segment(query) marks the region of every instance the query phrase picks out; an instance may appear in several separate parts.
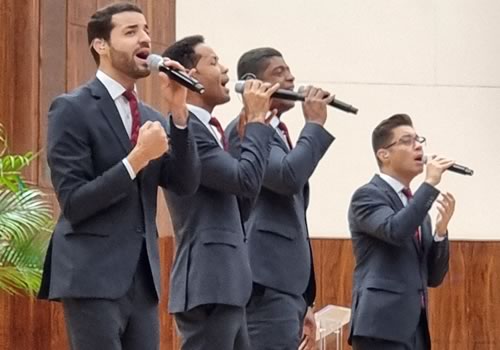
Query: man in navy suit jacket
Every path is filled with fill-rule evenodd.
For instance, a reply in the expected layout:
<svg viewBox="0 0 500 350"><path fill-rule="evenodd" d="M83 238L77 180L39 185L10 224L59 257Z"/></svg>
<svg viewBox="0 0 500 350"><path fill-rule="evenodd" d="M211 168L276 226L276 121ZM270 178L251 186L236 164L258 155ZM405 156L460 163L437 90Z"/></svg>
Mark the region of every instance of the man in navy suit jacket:
<svg viewBox="0 0 500 350"><path fill-rule="evenodd" d="M251 299L247 306L249 331L252 347L260 350L297 349L302 338L302 349L313 349L315 342L315 322L312 309L315 298L315 277L306 214L309 202L309 179L335 138L324 127L327 117L327 105L333 97L325 97L325 92L318 88L309 86L303 90L306 100L302 106L305 122L295 145L291 145L291 140L284 126L287 111L294 107L294 102L273 98L271 108L277 115L270 120L270 125L275 128L261 192L254 198L240 198L240 207L248 235L249 257L252 270L253 289ZM267 82L280 84L280 88L294 90L294 77L280 52L275 49L263 47L251 50L242 55L238 63L238 76L241 80L251 75ZM227 127L232 155L238 156L242 150L238 130L240 125L237 118Z"/></svg>
<svg viewBox="0 0 500 350"><path fill-rule="evenodd" d="M416 134L409 116L400 113L383 121L373 130L372 143L381 174L375 175L371 181L357 190L352 197L348 216L356 264L353 279L352 319L349 340L355 350L427 350L431 348L427 317L428 296L427 287L436 287L441 284L448 270L449 251L448 234L448 224L454 212L455 201L451 193L441 192L434 186L439 185L443 173L454 161L434 155L427 160L425 179L413 196L410 190L410 182L424 170L423 148L424 138ZM439 213L433 234L428 211L437 199Z"/></svg>
<svg viewBox="0 0 500 350"><path fill-rule="evenodd" d="M179 61L205 86L205 92L201 94L189 91L187 99L190 112L190 127L196 140L202 168L201 184L197 192L190 197L180 197L167 188L166 195L169 205L176 238L176 255L171 276L169 311L173 313L182 338L182 350L247 350L249 346L245 308L251 293L252 282L245 235L236 196L253 197L260 191L274 130L264 122L269 107L271 95L278 87L255 80L247 82L243 96L245 107L245 129L242 134L242 153L236 160L227 151L226 141L220 122L211 114L215 107L229 101L229 90L225 87L229 80L228 71L212 48L205 43L203 36L195 35L179 40L168 48L163 55Z"/></svg>
<svg viewBox="0 0 500 350"><path fill-rule="evenodd" d="M88 25L89 44L98 66L96 78L72 92L57 97L50 107L49 116L47 152L52 181L62 211L49 245L39 297L62 301L71 349L80 350L159 349L159 322L157 305L160 294L160 271L157 241L156 214L158 186L167 187L180 195L193 194L199 185L200 165L191 131L187 128L188 114L185 102L186 90L162 75L162 93L172 108L172 126L168 138L166 132L167 121L160 113L139 101L135 91L135 81L150 74L145 59L150 52L151 40L145 18L138 6L128 3L116 3L95 12ZM174 68L183 69L178 63L172 61L164 63Z"/></svg>

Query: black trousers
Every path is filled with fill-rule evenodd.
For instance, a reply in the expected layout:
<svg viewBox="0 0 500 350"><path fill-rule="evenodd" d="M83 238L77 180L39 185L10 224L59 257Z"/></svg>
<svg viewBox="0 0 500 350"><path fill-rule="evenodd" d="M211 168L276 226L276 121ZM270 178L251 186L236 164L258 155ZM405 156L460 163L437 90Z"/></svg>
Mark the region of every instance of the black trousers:
<svg viewBox="0 0 500 350"><path fill-rule="evenodd" d="M188 311L174 314L176 324L182 339L181 346L181 350L249 350L250 348L246 319L245 308L241 307L222 304L208 304L196 307Z"/></svg>
<svg viewBox="0 0 500 350"><path fill-rule="evenodd" d="M252 296L247 306L247 312L248 328L252 349L259 350L283 350L298 349L303 328L304 319L307 309L307 305L303 296L292 295L254 283Z"/></svg>
<svg viewBox="0 0 500 350"><path fill-rule="evenodd" d="M394 342L377 338L353 336L352 339L352 346L353 350L431 350L431 345L426 314L424 310L422 310L419 322L416 330L413 336L406 342Z"/></svg>
<svg viewBox="0 0 500 350"><path fill-rule="evenodd" d="M159 350L159 326L158 301L144 244L136 271L131 286L125 296L115 300L103 299L69 298L62 300L66 325L70 344L72 350L94 350L98 349L113 350Z"/></svg>

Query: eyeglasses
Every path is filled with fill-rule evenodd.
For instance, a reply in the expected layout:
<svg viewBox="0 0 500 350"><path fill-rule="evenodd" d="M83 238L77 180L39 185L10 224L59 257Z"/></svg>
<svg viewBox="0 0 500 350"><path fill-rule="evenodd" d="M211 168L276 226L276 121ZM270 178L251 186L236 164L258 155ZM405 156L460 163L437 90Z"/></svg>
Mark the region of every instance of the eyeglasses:
<svg viewBox="0 0 500 350"><path fill-rule="evenodd" d="M382 147L386 149L391 147L397 144L401 144L405 146L410 146L414 147L416 141L421 144L425 144L426 140L426 138L422 136L416 135L403 135L399 140L395 141L384 147Z"/></svg>

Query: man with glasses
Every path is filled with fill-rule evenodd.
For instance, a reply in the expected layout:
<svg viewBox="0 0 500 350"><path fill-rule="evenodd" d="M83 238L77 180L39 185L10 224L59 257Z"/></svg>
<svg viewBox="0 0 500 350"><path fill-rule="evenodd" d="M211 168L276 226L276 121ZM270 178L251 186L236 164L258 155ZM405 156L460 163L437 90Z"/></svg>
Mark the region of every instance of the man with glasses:
<svg viewBox="0 0 500 350"><path fill-rule="evenodd" d="M417 135L409 115L397 114L381 122L372 132L372 145L381 173L374 176L370 182L357 190L351 200L348 217L356 263L353 278L352 316L349 342L355 350L422 350L431 348L427 317L428 296L426 287L436 287L441 284L448 270L449 251L448 234L448 224L454 212L455 200L449 192L441 192L435 187L440 183L443 172L455 162L439 156L431 156L427 161L425 179L413 196L410 189L410 182L424 170L424 157L422 145L426 138ZM436 200L438 212L434 231L432 231L428 211Z"/></svg>

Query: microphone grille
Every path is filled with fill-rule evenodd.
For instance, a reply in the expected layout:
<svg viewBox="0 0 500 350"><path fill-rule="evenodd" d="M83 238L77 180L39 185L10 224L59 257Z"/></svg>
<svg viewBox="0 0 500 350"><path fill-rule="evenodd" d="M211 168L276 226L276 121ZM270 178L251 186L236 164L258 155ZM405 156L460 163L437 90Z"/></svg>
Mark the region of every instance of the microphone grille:
<svg viewBox="0 0 500 350"><path fill-rule="evenodd" d="M428 159L426 155L423 155L423 156L422 160L424 164L426 164Z"/></svg>
<svg viewBox="0 0 500 350"><path fill-rule="evenodd" d="M147 58L147 62L149 69L153 70L158 71L160 66L162 65L163 61L164 60L162 56L155 54L150 54Z"/></svg>
<svg viewBox="0 0 500 350"><path fill-rule="evenodd" d="M241 80L240 80L236 82L235 85L234 90L235 88L235 92L239 93L243 93L244 89L244 87L245 81Z"/></svg>

